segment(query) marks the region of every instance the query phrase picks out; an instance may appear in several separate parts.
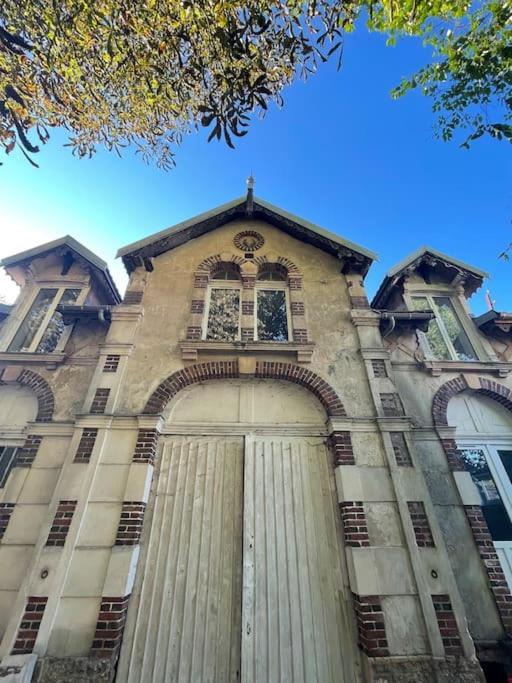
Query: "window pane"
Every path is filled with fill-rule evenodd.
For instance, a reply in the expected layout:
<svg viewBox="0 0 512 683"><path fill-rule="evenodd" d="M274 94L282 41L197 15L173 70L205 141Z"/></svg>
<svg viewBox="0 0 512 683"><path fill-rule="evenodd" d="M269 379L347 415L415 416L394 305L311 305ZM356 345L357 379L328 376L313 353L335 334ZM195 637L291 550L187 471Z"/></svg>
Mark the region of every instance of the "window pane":
<svg viewBox="0 0 512 683"><path fill-rule="evenodd" d="M263 340L284 341L288 341L288 329L286 303L286 298L284 290L259 290L257 293L257 323L258 339Z"/></svg>
<svg viewBox="0 0 512 683"><path fill-rule="evenodd" d="M63 332L65 327L62 314L58 311L54 311L46 329L36 349L36 353L49 353L54 351ZM81 289L66 289L60 299L59 304L70 304L75 303L80 293Z"/></svg>
<svg viewBox="0 0 512 683"><path fill-rule="evenodd" d="M221 263L216 266L211 275L212 279L217 280L240 280L240 273L239 268L236 264L232 263Z"/></svg>
<svg viewBox="0 0 512 683"><path fill-rule="evenodd" d="M498 454L505 469L509 479L512 483L512 450L498 450Z"/></svg>
<svg viewBox="0 0 512 683"><path fill-rule="evenodd" d="M433 358L439 360L447 360L451 359L450 353L440 331L437 320L431 320L427 331L424 336ZM432 309L428 301L425 297L414 297L412 300L414 309L421 311L428 311Z"/></svg>
<svg viewBox="0 0 512 683"><path fill-rule="evenodd" d="M27 351L40 327L45 315L50 307L57 292L57 289L41 289L38 294L29 312L17 332L8 349L10 351Z"/></svg>
<svg viewBox="0 0 512 683"><path fill-rule="evenodd" d="M459 360L476 360L476 356L474 351L466 334L462 328L457 317L452 301L447 297L434 297L434 301L438 309L440 318L448 336L453 345Z"/></svg>
<svg viewBox="0 0 512 683"><path fill-rule="evenodd" d="M505 541L512 540L512 525L500 495L487 464L484 451L481 449L461 449L460 454L464 461L466 469L470 472L472 478L480 494L481 499L482 511L486 519L493 541Z"/></svg>
<svg viewBox="0 0 512 683"><path fill-rule="evenodd" d="M13 447L0 446L0 488L4 486L6 482L11 469L14 466L16 453L17 448Z"/></svg>
<svg viewBox="0 0 512 683"><path fill-rule="evenodd" d="M239 321L240 297L240 293L238 289L211 289L207 335L207 339L227 341L236 339L238 335Z"/></svg>
<svg viewBox="0 0 512 683"><path fill-rule="evenodd" d="M275 263L265 263L260 266L258 274L258 280L263 281L286 281L287 277L287 270L281 264Z"/></svg>

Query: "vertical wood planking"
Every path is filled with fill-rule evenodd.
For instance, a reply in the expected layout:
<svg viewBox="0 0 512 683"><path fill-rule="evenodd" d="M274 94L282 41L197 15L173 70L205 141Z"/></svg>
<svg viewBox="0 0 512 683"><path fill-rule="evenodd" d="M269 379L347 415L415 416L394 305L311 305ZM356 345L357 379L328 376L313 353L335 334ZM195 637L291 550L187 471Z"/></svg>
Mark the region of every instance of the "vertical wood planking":
<svg viewBox="0 0 512 683"><path fill-rule="evenodd" d="M191 681L230 682L240 679L241 580L243 467L243 442L241 438L185 438L175 438L166 444L162 455L147 555L131 650L122 654L130 661L120 663L120 671L128 672L126 680L133 682Z"/></svg>
<svg viewBox="0 0 512 683"><path fill-rule="evenodd" d="M267 681L344 681L342 649L344 641L349 647L350 635L343 632L340 599L341 583L340 552L336 529L328 459L324 444L319 440L303 438L254 438L247 439L245 464L243 622L242 643L242 683L263 683Z"/></svg>

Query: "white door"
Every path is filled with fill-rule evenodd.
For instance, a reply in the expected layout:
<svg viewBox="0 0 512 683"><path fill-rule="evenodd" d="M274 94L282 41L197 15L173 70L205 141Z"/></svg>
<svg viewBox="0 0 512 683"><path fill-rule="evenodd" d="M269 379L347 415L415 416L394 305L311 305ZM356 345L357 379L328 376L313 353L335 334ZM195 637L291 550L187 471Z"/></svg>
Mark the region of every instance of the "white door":
<svg viewBox="0 0 512 683"><path fill-rule="evenodd" d="M351 659L342 650L348 632L343 628L341 604L342 582L340 563L339 531L333 506L332 473L324 441L316 438L267 437L247 438L245 459L242 639L242 679L243 683L318 682L344 681L343 659Z"/></svg>

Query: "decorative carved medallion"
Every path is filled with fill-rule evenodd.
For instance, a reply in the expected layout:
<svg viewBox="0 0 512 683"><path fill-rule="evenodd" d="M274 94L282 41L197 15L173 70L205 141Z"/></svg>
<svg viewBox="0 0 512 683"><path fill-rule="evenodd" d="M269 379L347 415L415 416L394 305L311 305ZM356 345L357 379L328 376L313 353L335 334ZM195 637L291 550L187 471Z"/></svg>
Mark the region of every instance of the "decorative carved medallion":
<svg viewBox="0 0 512 683"><path fill-rule="evenodd" d="M237 248L245 252L253 252L261 248L264 243L264 237L257 232L248 230L236 234L234 238L234 243Z"/></svg>

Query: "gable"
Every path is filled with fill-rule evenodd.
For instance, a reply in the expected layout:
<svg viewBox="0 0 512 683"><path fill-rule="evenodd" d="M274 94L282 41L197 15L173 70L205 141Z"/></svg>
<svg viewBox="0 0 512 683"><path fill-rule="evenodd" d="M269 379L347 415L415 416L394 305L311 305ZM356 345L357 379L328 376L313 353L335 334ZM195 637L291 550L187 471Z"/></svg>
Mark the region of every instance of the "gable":
<svg viewBox="0 0 512 683"><path fill-rule="evenodd" d="M332 255L340 261L342 272L357 272L365 276L372 262L376 258L375 254L361 247L303 219L288 213L262 199L256 198L249 192L247 197L239 198L186 221L122 248L118 251L117 256L121 257L129 274L138 266L143 266L148 270L152 270L152 258L175 248L229 223L241 219L257 220L271 225L297 239L312 245Z"/></svg>

